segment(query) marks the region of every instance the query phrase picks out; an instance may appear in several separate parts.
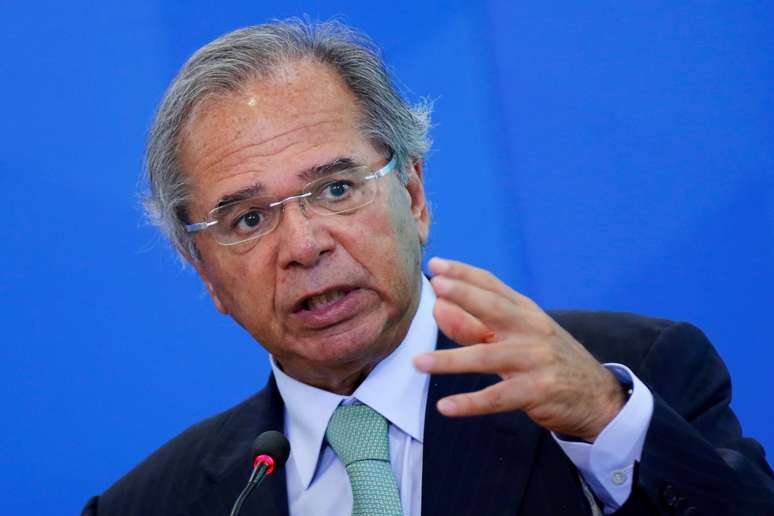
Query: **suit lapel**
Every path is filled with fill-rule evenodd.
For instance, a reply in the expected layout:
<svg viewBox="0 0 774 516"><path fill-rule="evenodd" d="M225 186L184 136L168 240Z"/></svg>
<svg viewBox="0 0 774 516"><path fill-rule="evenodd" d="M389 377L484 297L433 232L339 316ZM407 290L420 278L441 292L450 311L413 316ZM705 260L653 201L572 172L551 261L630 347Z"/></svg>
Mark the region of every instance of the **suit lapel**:
<svg viewBox="0 0 774 516"><path fill-rule="evenodd" d="M522 412L471 418L447 418L439 414L435 407L438 399L451 394L479 390L499 380L497 376L472 375L431 375L424 430L422 490L422 516L437 516L449 514L472 515L515 515L518 511L541 439L546 434ZM439 333L438 350L456 347L445 335Z"/></svg>
<svg viewBox="0 0 774 516"><path fill-rule="evenodd" d="M283 431L284 425L283 404L272 375L266 387L255 396L238 407L219 431L211 452L202 461L201 465L212 484L212 488L206 491L194 502L186 513L190 516L210 516L214 514L228 514L234 502L246 483L251 471L250 452L252 443L259 434L267 430ZM241 514L260 514L264 516L288 516L285 471L281 471L267 478L251 495L243 506Z"/></svg>

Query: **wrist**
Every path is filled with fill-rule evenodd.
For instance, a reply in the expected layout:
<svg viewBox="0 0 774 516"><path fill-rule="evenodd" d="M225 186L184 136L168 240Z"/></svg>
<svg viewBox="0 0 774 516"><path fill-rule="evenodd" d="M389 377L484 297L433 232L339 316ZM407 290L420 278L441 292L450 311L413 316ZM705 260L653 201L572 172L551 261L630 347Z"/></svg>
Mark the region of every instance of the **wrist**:
<svg viewBox="0 0 774 516"><path fill-rule="evenodd" d="M621 411L632 394L632 384L630 380L620 377L605 367L604 369L607 377L605 388L601 389L599 408L595 413L599 416L586 434L578 437L592 444L599 435Z"/></svg>

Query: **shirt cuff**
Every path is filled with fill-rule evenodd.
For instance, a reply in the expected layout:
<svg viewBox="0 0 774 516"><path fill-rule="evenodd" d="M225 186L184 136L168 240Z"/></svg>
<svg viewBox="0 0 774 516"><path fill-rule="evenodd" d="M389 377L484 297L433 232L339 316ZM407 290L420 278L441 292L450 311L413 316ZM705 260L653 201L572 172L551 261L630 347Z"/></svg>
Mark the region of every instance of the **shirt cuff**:
<svg viewBox="0 0 774 516"><path fill-rule="evenodd" d="M575 465L595 496L603 502L605 515L615 511L625 503L631 493L635 462L640 460L645 438L652 416L654 403L652 393L626 366L614 363L602 364L614 374L623 385L632 387L631 395L619 413L600 433L593 444L567 440L552 433L553 437L568 457Z"/></svg>

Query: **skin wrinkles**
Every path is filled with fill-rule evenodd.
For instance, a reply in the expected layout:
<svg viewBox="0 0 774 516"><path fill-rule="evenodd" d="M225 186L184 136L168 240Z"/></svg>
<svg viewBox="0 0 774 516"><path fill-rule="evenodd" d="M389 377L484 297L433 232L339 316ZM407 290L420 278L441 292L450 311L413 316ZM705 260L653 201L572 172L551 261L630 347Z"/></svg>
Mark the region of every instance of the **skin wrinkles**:
<svg viewBox="0 0 774 516"><path fill-rule="evenodd" d="M421 163L407 171L410 179L405 187L394 173L379 180L380 192L374 202L350 214L326 216L303 212L298 202L287 203L278 229L244 246L219 246L205 231L195 236L202 259L194 263L220 312L230 315L273 355L285 372L303 382L335 392L350 394L368 372L403 340L418 305L421 282L421 244L427 240L429 220L421 178ZM244 91L257 99L257 107L250 108L241 95L210 100L206 116L192 121L181 144L180 159L194 194L190 209L193 216L204 218L212 202L223 195L260 182L269 194L281 197L295 194L305 186L298 174L344 157L376 169L387 163L388 156L374 148L358 129L360 116L354 97L340 78L323 65L300 62L287 66L293 73L246 85ZM322 326L310 326L293 311L303 297L335 287L355 290L345 311Z"/></svg>
<svg viewBox="0 0 774 516"><path fill-rule="evenodd" d="M292 132L322 129L318 126L329 123L344 123L340 111L330 108L330 104L320 103L307 112L297 109L308 93L298 86L299 75L294 65L286 64L277 68L264 82L274 82L284 89L283 93L289 98L289 102L281 106L270 106L272 100L264 97L263 102L251 93L248 85L233 94L215 95L195 107L182 133L181 144L189 144L198 145L207 150L206 155L218 155L222 148L233 143L226 141L211 149L212 141L199 138L190 130L192 126L204 124L214 126L236 128L232 135L233 141L238 141L242 135L241 124L255 116L279 114L275 108L279 107L292 126L263 136L263 140L245 144L245 147L256 146L269 146L277 140L284 138L288 139L287 143L278 143L276 148L257 153L255 157L267 157L285 150L282 145L289 146L297 143ZM335 77L331 84L318 84L313 96L317 98L338 94L335 87L344 85L339 77ZM211 161L203 161L204 169L208 169L242 150L238 145ZM236 109L227 113L210 107L225 102L248 107L247 109ZM301 64L321 68L323 66L305 59ZM234 157L236 163L249 156Z"/></svg>
<svg viewBox="0 0 774 516"><path fill-rule="evenodd" d="M214 148L210 142L196 142L196 144L201 145L207 156L213 156L213 159L197 166L201 167L203 173L207 173L219 168L228 169L233 169L233 176L250 172L263 173L268 171L256 170L242 170L241 164L253 162L257 159L270 157L289 150L298 143L291 140L284 143L276 143L282 138L289 140L294 137L293 133L303 131L312 131L317 127L332 123L329 121L321 121L316 123L308 124L298 128L288 130L284 134L278 135L256 143L248 142L233 149L227 149L234 146L233 142L225 142L219 146ZM182 163L182 168L186 170L186 163ZM200 192L202 196L211 192ZM230 176L226 176L221 180L227 180ZM182 156L187 154L181 151ZM191 141L188 145L195 144ZM264 147L269 149L260 150ZM191 121L189 125L196 122Z"/></svg>
<svg viewBox="0 0 774 516"><path fill-rule="evenodd" d="M327 163L301 172L296 176L306 184L312 181L352 167L362 166L363 164L355 162L349 158L342 157L338 157ZM228 193L219 198L214 208L218 208L239 201L262 194L262 196L279 200L279 197L269 195L264 193L265 187L259 183L254 183L237 191ZM300 195L300 191L293 195Z"/></svg>

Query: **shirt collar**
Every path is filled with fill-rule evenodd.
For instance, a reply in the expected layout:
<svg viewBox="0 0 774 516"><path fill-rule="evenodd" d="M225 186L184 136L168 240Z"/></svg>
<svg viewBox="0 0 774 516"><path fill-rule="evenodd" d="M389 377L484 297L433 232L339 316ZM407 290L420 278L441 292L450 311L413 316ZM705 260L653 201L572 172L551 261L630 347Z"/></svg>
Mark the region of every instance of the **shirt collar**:
<svg viewBox="0 0 774 516"><path fill-rule="evenodd" d="M403 342L377 365L351 396L346 397L302 383L282 372L271 356L271 365L278 388L285 405L285 428L292 452L290 459L295 462L305 490L311 484L318 462L328 421L339 404L355 399L371 407L382 415L393 425L419 442L423 442L424 422L429 376L416 370L411 363L412 357L420 353L434 350L437 337L437 325L432 314L435 296L429 281L422 275L421 297L418 308Z"/></svg>

